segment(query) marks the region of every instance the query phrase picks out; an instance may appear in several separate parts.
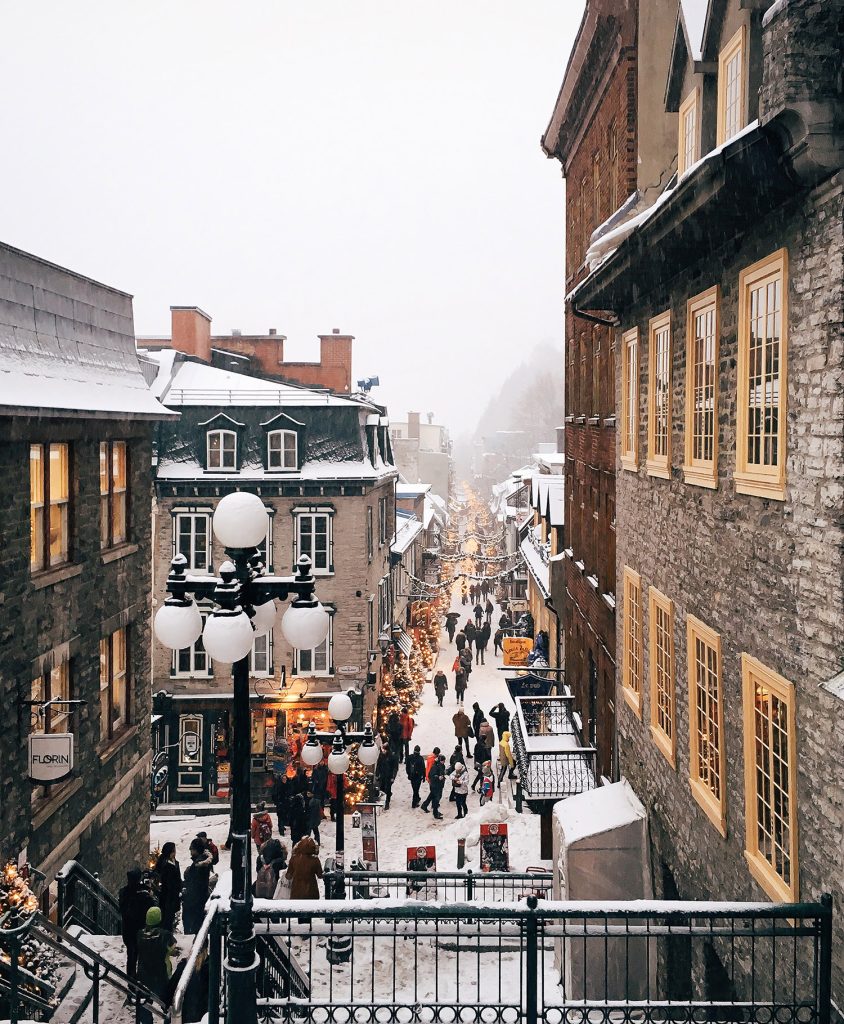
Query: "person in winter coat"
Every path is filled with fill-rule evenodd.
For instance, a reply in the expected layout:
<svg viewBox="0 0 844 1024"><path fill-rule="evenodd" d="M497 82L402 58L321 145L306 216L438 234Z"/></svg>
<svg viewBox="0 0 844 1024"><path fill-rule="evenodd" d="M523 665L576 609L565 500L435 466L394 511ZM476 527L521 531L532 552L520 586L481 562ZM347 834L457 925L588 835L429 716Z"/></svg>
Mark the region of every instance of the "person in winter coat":
<svg viewBox="0 0 844 1024"><path fill-rule="evenodd" d="M171 956L178 948L171 930L164 927L162 921L162 912L157 906L147 909L145 925L137 934L137 981L166 1002L170 976L172 972Z"/></svg>
<svg viewBox="0 0 844 1024"><path fill-rule="evenodd" d="M445 623L445 627L448 634L450 643L454 641L455 633L457 629L457 624L459 620L459 613L455 612L450 612L446 614Z"/></svg>
<svg viewBox="0 0 844 1024"><path fill-rule="evenodd" d="M447 678L445 674L442 670L438 670L433 679L434 691L437 698L438 706L442 707L445 693L448 688Z"/></svg>
<svg viewBox="0 0 844 1024"><path fill-rule="evenodd" d="M494 611L494 607L491 601L487 598L484 610L485 612L485 617L487 625L491 625L491 618Z"/></svg>
<svg viewBox="0 0 844 1024"><path fill-rule="evenodd" d="M204 916L206 903L210 894L210 877L213 867L212 857L202 842L195 839L190 846L191 863L185 871L182 901L182 919L183 929L186 934L196 934L201 926Z"/></svg>
<svg viewBox="0 0 844 1024"><path fill-rule="evenodd" d="M307 806L302 792L297 792L291 799L289 805L289 821L291 836L291 841L295 845L305 836L308 830L307 819Z"/></svg>
<svg viewBox="0 0 844 1024"><path fill-rule="evenodd" d="M319 828L323 818L323 804L321 799L312 792L305 794L305 798L307 814L306 823L307 832L313 835L315 843L319 846L321 841Z"/></svg>
<svg viewBox="0 0 844 1024"><path fill-rule="evenodd" d="M458 704L462 704L467 686L467 676L461 664L455 673L455 690L456 700Z"/></svg>
<svg viewBox="0 0 844 1024"><path fill-rule="evenodd" d="M155 899L149 885L144 883L142 869L134 868L127 871L127 884L119 891L119 906L121 918L121 935L126 948L127 958L126 974L130 978L135 978L137 965L137 942L138 932L145 926L147 910L156 905Z"/></svg>
<svg viewBox="0 0 844 1024"><path fill-rule="evenodd" d="M312 775L312 793L324 804L327 793L329 770L326 762L324 760L314 767Z"/></svg>
<svg viewBox="0 0 844 1024"><path fill-rule="evenodd" d="M398 749L400 763L410 754L410 744L415 726L415 721L408 711L404 711L400 717L400 721L402 729L401 744Z"/></svg>
<svg viewBox="0 0 844 1024"><path fill-rule="evenodd" d="M439 809L446 777L445 758L440 753L430 770L428 779L429 787L429 796L422 805L423 810L428 811L430 805L434 818L439 819L444 818Z"/></svg>
<svg viewBox="0 0 844 1024"><path fill-rule="evenodd" d="M491 725L485 717L481 718L476 734L491 751L494 742L494 733Z"/></svg>
<svg viewBox="0 0 844 1024"><path fill-rule="evenodd" d="M452 718L455 735L457 739L457 749L462 749L462 744L465 743L467 757L470 753L469 737L473 732L471 723L461 704L457 712Z"/></svg>
<svg viewBox="0 0 844 1024"><path fill-rule="evenodd" d="M481 722L485 717L477 701L472 704L473 713L472 720L472 724L473 734L478 738L478 733Z"/></svg>
<svg viewBox="0 0 844 1024"><path fill-rule="evenodd" d="M179 865L175 858L176 848L174 842L166 842L156 863L155 872L159 880L159 902L161 910L161 922L164 929L172 933L175 929L175 920L180 908L183 883Z"/></svg>
<svg viewBox="0 0 844 1024"><path fill-rule="evenodd" d="M485 745L482 740L478 739L473 752L473 759L476 770L476 774L471 787L474 792L482 780L482 769L484 764L490 759L491 753L490 748Z"/></svg>
<svg viewBox="0 0 844 1024"><path fill-rule="evenodd" d="M468 778L468 772L463 762L457 762L454 767L454 771L452 777L453 790L457 813L455 818L459 819L467 816Z"/></svg>
<svg viewBox="0 0 844 1024"><path fill-rule="evenodd" d="M494 635L494 654L497 655L503 652L503 646L504 630L499 628L496 631Z"/></svg>
<svg viewBox="0 0 844 1024"><path fill-rule="evenodd" d="M276 877L282 869L286 870L287 864L287 848L280 840L273 838L264 843L256 858L256 866L255 870L256 878L264 866L271 864L275 865Z"/></svg>
<svg viewBox="0 0 844 1024"><path fill-rule="evenodd" d="M211 856L213 865L216 866L219 862L219 850L217 846L207 835L205 831L197 832L196 838L201 840Z"/></svg>
<svg viewBox="0 0 844 1024"><path fill-rule="evenodd" d="M500 787L506 773L510 779L515 778L515 762L511 746L511 738L509 730L505 730L501 735L499 743L499 756L500 768L498 780L499 787Z"/></svg>
<svg viewBox="0 0 844 1024"><path fill-rule="evenodd" d="M476 661L481 664L485 664L485 654L489 640L490 634L490 626L488 621L483 624L476 637L475 645L476 647Z"/></svg>
<svg viewBox="0 0 844 1024"><path fill-rule="evenodd" d="M494 722L499 739L503 734L509 730L511 714L503 702L498 702L490 711L489 716Z"/></svg>
<svg viewBox="0 0 844 1024"><path fill-rule="evenodd" d="M458 654L466 647L468 641L465 633L462 629L455 635L455 642Z"/></svg>
<svg viewBox="0 0 844 1024"><path fill-rule="evenodd" d="M481 588L481 595L483 600L486 601L488 598L490 590L489 582L486 579L482 581Z"/></svg>
<svg viewBox="0 0 844 1024"><path fill-rule="evenodd" d="M322 877L323 873L316 844L310 836L305 836L295 845L286 874L286 878L290 883L290 900L315 900L320 898L319 888L317 880Z"/></svg>
<svg viewBox="0 0 844 1024"><path fill-rule="evenodd" d="M431 768L436 761L441 752L440 747L434 746L432 754L425 756L425 778L428 779Z"/></svg>
<svg viewBox="0 0 844 1024"><path fill-rule="evenodd" d="M467 648L460 653L460 662L467 677L467 681L471 673L473 664L471 649Z"/></svg>
<svg viewBox="0 0 844 1024"><path fill-rule="evenodd" d="M483 606L478 602L473 609L476 630L480 629L484 614Z"/></svg>
<svg viewBox="0 0 844 1024"><path fill-rule="evenodd" d="M398 772L399 759L393 751L392 742L385 744L378 758L375 773L379 788L385 794L385 803L384 810L389 809L391 799L393 782Z"/></svg>
<svg viewBox="0 0 844 1024"><path fill-rule="evenodd" d="M396 756L398 756L402 745L402 727L400 718L397 712L393 711L389 716L386 727L387 735L391 749Z"/></svg>
<svg viewBox="0 0 844 1024"><path fill-rule="evenodd" d="M265 842L272 837L272 824L270 816L266 811L264 802L262 802L257 805L256 811L251 822L251 832L252 840L256 847L260 847Z"/></svg>
<svg viewBox="0 0 844 1024"><path fill-rule="evenodd" d="M449 773L453 771L456 763L460 762L465 764L465 761L461 745L457 743L449 759L449 767L448 771Z"/></svg>
<svg viewBox="0 0 844 1024"><path fill-rule="evenodd" d="M466 620L468 621L464 624L463 631L466 637L467 645L471 654L471 649L474 642L477 631L477 628L470 618Z"/></svg>
<svg viewBox="0 0 844 1024"><path fill-rule="evenodd" d="M461 587L461 604L466 606L468 599L468 588L464 578Z"/></svg>
<svg viewBox="0 0 844 1024"><path fill-rule="evenodd" d="M495 786L495 782L490 761L486 761L482 767L481 772L480 791L480 804L483 805L491 801L494 794Z"/></svg>
<svg viewBox="0 0 844 1024"><path fill-rule="evenodd" d="M420 797L419 793L421 785L425 778L425 763L420 752L420 746L416 745L408 756L405 761L405 770L411 786L413 795L412 804L412 808L418 807L420 802Z"/></svg>
<svg viewBox="0 0 844 1024"><path fill-rule="evenodd" d="M511 630L513 627L513 622L508 612L503 612L500 617L498 625L501 630Z"/></svg>

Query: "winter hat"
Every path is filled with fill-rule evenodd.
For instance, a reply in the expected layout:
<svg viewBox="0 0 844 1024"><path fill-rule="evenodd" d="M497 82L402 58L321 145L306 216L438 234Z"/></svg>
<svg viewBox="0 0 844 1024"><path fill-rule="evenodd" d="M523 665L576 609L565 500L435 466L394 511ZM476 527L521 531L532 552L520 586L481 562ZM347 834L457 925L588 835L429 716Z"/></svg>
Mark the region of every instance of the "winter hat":
<svg viewBox="0 0 844 1024"><path fill-rule="evenodd" d="M414 753L418 754L419 752L420 754L421 748L418 744L414 746Z"/></svg>
<svg viewBox="0 0 844 1024"><path fill-rule="evenodd" d="M145 922L147 927L156 927L160 925L162 920L162 913L160 907L154 906L147 910Z"/></svg>

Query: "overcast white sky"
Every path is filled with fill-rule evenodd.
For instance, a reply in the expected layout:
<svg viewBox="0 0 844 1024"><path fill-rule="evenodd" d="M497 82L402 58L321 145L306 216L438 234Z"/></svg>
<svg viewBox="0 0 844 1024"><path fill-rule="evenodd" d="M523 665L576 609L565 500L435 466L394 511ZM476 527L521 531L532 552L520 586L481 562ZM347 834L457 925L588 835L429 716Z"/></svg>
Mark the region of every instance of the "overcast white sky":
<svg viewBox="0 0 844 1024"><path fill-rule="evenodd" d="M318 0L224 3L212 0L0 1L5 45L1 70L3 97L2 240L135 294L135 328L140 335L168 331L170 304L198 304L213 317L212 329L262 333L272 326L288 336L288 358L318 359L316 335L337 328L355 334L354 376L379 374L383 385L373 393L401 420L408 408L433 412L456 432L472 427L488 395L537 341L563 342L563 188L558 163L545 159L538 142L551 113L583 7L583 0Z"/></svg>

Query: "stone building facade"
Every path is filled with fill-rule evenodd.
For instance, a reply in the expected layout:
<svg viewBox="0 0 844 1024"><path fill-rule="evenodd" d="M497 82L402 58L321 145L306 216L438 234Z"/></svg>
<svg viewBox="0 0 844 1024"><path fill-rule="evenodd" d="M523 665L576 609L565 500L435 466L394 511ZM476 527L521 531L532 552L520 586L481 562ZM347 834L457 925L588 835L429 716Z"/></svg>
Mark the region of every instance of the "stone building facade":
<svg viewBox="0 0 844 1024"><path fill-rule="evenodd" d="M696 20L693 4L679 5L662 110L639 111L640 124L662 113L676 125L677 139L664 164L671 188L633 211L570 300L577 308L616 314L616 394L619 422L616 468L619 604L617 630L620 767L648 808L657 894L668 898L810 900L830 891L834 898L833 1000L844 1007L842 833L844 694L844 525L841 518L844 472L844 328L844 188L840 110L840 4L819 5L805 0L750 5L731 0ZM718 994L720 949L713 943L706 964L677 961L674 976L680 988L696 981ZM767 966L756 964L757 982L763 983Z"/></svg>
<svg viewBox="0 0 844 1024"><path fill-rule="evenodd" d="M300 553L312 558L317 595L332 616L327 642L312 651L295 651L286 643L278 620L269 635L256 640L251 657L253 796L270 795L274 739L283 735L292 740L312 720L329 729L326 706L333 692L356 688L363 718L370 719L376 707L380 653L378 637L394 621L389 552L395 530L394 469L385 412L371 403L284 384L263 377L223 370L192 357L160 350L144 354L159 366L153 387L163 403L181 413L178 423L162 425L157 437L154 602L163 600L171 558L178 553L186 555L189 573L218 572L225 552L213 534L212 519L217 500L233 490L247 489L260 495L268 511L268 538L263 548L265 566L275 575L291 575ZM156 745L171 747L167 799L174 804L228 801L231 686L230 666L213 664L202 649L201 640L191 649L173 654L157 643L153 649L153 688L160 692Z"/></svg>
<svg viewBox="0 0 844 1024"><path fill-rule="evenodd" d="M115 892L129 867L145 864L149 853L150 573L151 443L155 420L169 415L150 394L135 355L131 296L4 245L0 247L0 496L0 579L0 690L4 712L0 741L4 786L0 809L0 859L26 859L46 877L44 910L55 895L54 876L68 859L77 858ZM28 740L31 733L71 734L75 764L69 776L47 786L29 781Z"/></svg>

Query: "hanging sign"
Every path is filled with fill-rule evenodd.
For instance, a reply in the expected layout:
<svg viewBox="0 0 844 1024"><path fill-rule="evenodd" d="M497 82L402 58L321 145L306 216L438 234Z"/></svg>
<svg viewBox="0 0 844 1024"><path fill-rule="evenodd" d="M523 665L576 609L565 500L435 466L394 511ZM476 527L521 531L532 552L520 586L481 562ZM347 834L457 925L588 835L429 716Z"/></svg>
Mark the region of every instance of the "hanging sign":
<svg viewBox="0 0 844 1024"><path fill-rule="evenodd" d="M518 697L550 697L551 690L555 683L554 679L530 673L525 674L513 677L506 677L505 682L510 695L514 700Z"/></svg>
<svg viewBox="0 0 844 1024"><path fill-rule="evenodd" d="M503 646L503 664L507 666L526 665L528 657L533 648L534 639L527 637L504 637L502 642Z"/></svg>
<svg viewBox="0 0 844 1024"><path fill-rule="evenodd" d="M483 872L491 872L509 871L508 827L507 823L496 823L482 823L480 827L480 865Z"/></svg>
<svg viewBox="0 0 844 1024"><path fill-rule="evenodd" d="M28 754L29 776L32 781L40 783L53 783L63 781L71 774L73 767L73 733L34 733L29 735Z"/></svg>
<svg viewBox="0 0 844 1024"><path fill-rule="evenodd" d="M428 872L432 874L436 872L436 846L407 847L407 872ZM437 886L435 877L430 883L420 880L407 880L407 896L423 900L432 900L437 898Z"/></svg>

